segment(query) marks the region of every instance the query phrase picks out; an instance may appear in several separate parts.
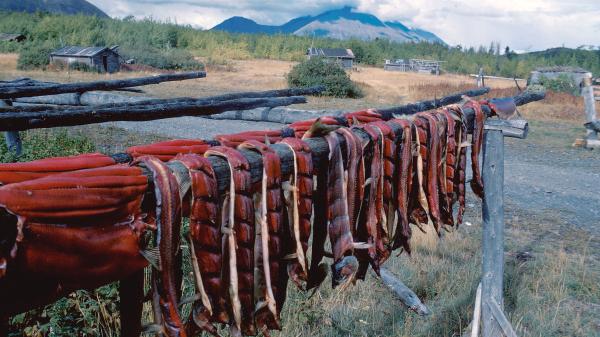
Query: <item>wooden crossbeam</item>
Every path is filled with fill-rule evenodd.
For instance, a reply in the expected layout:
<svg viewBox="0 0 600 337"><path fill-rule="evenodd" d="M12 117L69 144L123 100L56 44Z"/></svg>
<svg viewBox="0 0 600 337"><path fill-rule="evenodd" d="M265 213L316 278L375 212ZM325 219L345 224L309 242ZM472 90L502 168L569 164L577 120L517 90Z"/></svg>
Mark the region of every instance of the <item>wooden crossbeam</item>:
<svg viewBox="0 0 600 337"><path fill-rule="evenodd" d="M0 99L10 99L22 97L27 97L49 95L65 93L79 93L96 90L112 90L122 88L134 87L170 81L177 81L189 79L203 78L206 77L206 72L189 72L169 74L164 74L146 77L88 82L68 83L55 84L51 83L38 84L22 83L19 85L0 85Z"/></svg>

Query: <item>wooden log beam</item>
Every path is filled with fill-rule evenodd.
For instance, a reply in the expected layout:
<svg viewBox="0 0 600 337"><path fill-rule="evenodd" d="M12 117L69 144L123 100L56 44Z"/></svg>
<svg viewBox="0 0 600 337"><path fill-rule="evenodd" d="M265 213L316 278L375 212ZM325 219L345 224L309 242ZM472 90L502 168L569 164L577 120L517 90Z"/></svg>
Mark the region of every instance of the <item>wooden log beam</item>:
<svg viewBox="0 0 600 337"><path fill-rule="evenodd" d="M246 98L257 98L280 97L311 95L318 94L324 90L324 86L316 86L305 88L294 88L252 92L240 92L207 97L195 98L186 97L178 98L159 99L146 97L118 95L112 93L92 92L88 92L81 94L68 94L44 96L25 99L15 99L20 103L32 103L51 104L56 106L30 106L32 105L0 109L0 113L7 112L17 112L62 111L66 109L79 109L82 111L89 111L90 108L84 106L92 106L96 109L121 108L130 108L134 106L159 105L168 104L196 104L200 101L213 102L239 99ZM84 105L81 107L62 107L57 105Z"/></svg>
<svg viewBox="0 0 600 337"><path fill-rule="evenodd" d="M482 87L461 92L446 96L439 99L427 100L422 101L401 106L383 109L378 109L377 111L383 114L391 113L397 115L411 115L420 112L435 109L447 105L459 103L462 100L463 96L474 97L480 96L489 93L490 88L486 87Z"/></svg>
<svg viewBox="0 0 600 337"><path fill-rule="evenodd" d="M324 113L320 111L283 109L274 109L272 110L265 110L248 112L230 111L206 117L212 119L222 119L241 120L271 122L286 124L304 120L316 118L324 116L340 116L346 112L342 111ZM379 113L386 114L409 115L441 107L447 105L461 102L464 96L475 97L483 95L489 92L490 88L479 88L456 93L438 99L428 100L408 104L396 107L381 109L376 109Z"/></svg>
<svg viewBox="0 0 600 337"><path fill-rule="evenodd" d="M72 83L39 85L26 85L22 86L8 85L0 86L0 99L11 99L21 97L27 97L49 95L65 93L80 93L88 91L98 90L102 91L133 87L159 83L169 81L177 81L189 79L193 79L206 77L206 72L184 72L186 73L164 74L147 77L100 81Z"/></svg>
<svg viewBox="0 0 600 337"><path fill-rule="evenodd" d="M421 316L426 316L431 314L431 311L427 308L413 291L405 285L402 281L397 278L390 272L385 268L380 268L381 281L389 288L393 291L395 295L401 302L404 305L409 309Z"/></svg>
<svg viewBox="0 0 600 337"><path fill-rule="evenodd" d="M225 160L217 157L210 157L217 178L218 186L221 191L226 191L229 185L229 166ZM312 138L305 140L311 149L314 166L317 167L322 160L326 160L329 152L327 142L322 138ZM293 155L288 146L273 143L270 147L276 151L280 158L281 162L282 175L286 175L292 173ZM255 183L262 179L262 158L255 151L241 150L242 153L246 158L250 164L252 181ZM522 105L535 100L534 98L541 99L545 96L541 95L531 96L528 92L524 92L514 98L518 105ZM472 132L474 113L473 109L465 109L464 111L469 128L469 132ZM398 137L402 136L402 128L394 123L388 123ZM369 137L364 131L354 129L353 131L363 140L368 140ZM341 145L345 144L343 138L340 138ZM522 99L520 95L525 95L528 99ZM122 160L127 161L126 154ZM491 113L488 109L487 114Z"/></svg>
<svg viewBox="0 0 600 337"><path fill-rule="evenodd" d="M270 107L306 103L306 98L301 96L290 96L292 97L245 98L220 101L216 101L209 99L198 99L193 102L156 105L136 105L125 107L111 108L86 107L82 109L67 109L54 111L24 112L8 112L0 113L0 131L17 131L31 129L92 124L113 121L143 121L186 116L200 116L213 114L231 110L253 109L259 107Z"/></svg>

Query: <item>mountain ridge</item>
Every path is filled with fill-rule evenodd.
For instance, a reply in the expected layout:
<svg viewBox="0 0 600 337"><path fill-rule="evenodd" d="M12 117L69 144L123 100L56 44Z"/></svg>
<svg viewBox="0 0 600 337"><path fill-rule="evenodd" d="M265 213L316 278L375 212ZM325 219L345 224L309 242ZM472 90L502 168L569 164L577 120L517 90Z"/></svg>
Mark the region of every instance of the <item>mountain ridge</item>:
<svg viewBox="0 0 600 337"><path fill-rule="evenodd" d="M286 34L303 35L343 39L356 38L364 40L370 40L378 38L384 38L398 42L419 42L424 41L434 43L446 44L443 40L431 32L418 28L412 29L398 21L382 21L374 15L366 13L355 12L353 8L348 6L340 9L329 10L314 16L308 15L294 18L279 26L271 25L263 25L245 17L235 16L225 20L211 29L225 31L232 33L265 34Z"/></svg>
<svg viewBox="0 0 600 337"><path fill-rule="evenodd" d="M18 12L27 12L31 13L38 12L47 12L52 13L73 15L77 14L92 15L104 18L108 18L109 16L97 7L89 2L84 0L22 0L14 1L7 0L3 1L0 1L0 10Z"/></svg>

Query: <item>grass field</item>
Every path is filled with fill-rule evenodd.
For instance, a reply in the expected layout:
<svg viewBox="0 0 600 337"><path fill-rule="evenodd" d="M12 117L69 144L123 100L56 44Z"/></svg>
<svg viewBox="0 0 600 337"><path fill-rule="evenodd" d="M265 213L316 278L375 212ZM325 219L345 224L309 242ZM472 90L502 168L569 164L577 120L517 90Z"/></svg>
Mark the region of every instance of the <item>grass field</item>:
<svg viewBox="0 0 600 337"><path fill-rule="evenodd" d="M445 233L438 239L429 228L427 235L415 229L413 256L402 255L392 257L386 266L418 294L433 312L431 316L423 318L405 310L388 289L372 275L344 291L331 290L329 279L313 296L291 289L283 314L283 331L272 335L284 337L309 336L337 337L348 336L462 336L472 316L474 295L480 275L481 206L478 200L470 193L466 217L467 224ZM506 242L505 299L506 311L519 336L543 337L576 336L600 336L600 252L588 232L566 227L551 213L541 216L528 213L526 205L513 205L508 202ZM89 292L81 291L56 305L13 318L13 335L46 336L50 330L83 336L117 336L118 314L114 309L117 296L110 286ZM436 97L472 86L474 80L465 76L447 75L436 77L418 74L385 72L381 69L361 67L350 75L365 89L366 96L359 100L320 98L310 98L308 107L346 109L387 106ZM268 60L230 61L226 66L209 68L208 78L144 87L148 94L162 97L215 95L225 92L282 88L286 86L285 75L294 63ZM564 94L550 93L545 101L527 105L519 110L531 122L533 130L528 141L543 147L541 151L582 151L569 148L574 138L584 136L582 100ZM106 129L101 130L89 126L81 128L30 131L25 136L27 159L62 154L66 143L71 151L88 151L93 147L104 152L118 152L126 146L155 140L159 137ZM148 75L136 73L122 73L110 76L85 73L23 72L15 70L17 55L0 55L0 80L24 76L53 81L73 81ZM491 96L507 96L517 92L512 81L493 81L488 83L494 90ZM522 252L530 252L532 259L522 259ZM67 144L66 139L75 139Z"/></svg>

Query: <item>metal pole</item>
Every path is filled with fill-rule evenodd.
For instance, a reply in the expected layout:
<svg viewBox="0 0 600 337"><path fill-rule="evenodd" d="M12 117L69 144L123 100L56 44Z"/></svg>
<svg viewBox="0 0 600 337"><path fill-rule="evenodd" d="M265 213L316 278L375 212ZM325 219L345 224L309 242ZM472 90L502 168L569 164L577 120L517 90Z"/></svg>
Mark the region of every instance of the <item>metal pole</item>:
<svg viewBox="0 0 600 337"><path fill-rule="evenodd" d="M488 129L484 131L483 160L483 167L482 176L484 185L483 214L483 239L482 246L483 254L482 303L483 337L495 337L503 335L488 303L496 303L498 307L503 308L503 284L504 250L504 219L503 196L504 162L504 136L501 130Z"/></svg>
<svg viewBox="0 0 600 337"><path fill-rule="evenodd" d="M6 131L5 134L5 141L9 152L12 152L18 156L22 153L22 145L20 135L18 131ZM7 106L12 106L12 102L9 100L0 100L0 107Z"/></svg>

